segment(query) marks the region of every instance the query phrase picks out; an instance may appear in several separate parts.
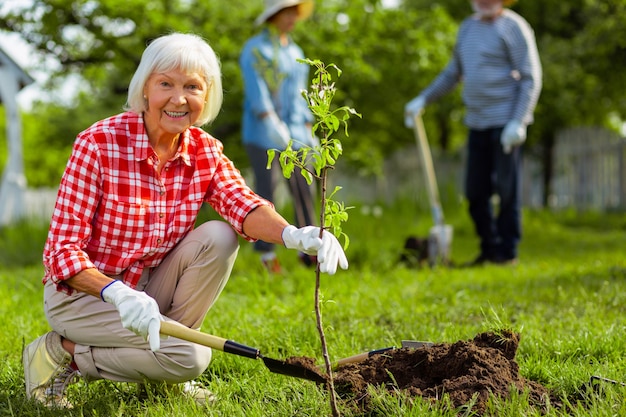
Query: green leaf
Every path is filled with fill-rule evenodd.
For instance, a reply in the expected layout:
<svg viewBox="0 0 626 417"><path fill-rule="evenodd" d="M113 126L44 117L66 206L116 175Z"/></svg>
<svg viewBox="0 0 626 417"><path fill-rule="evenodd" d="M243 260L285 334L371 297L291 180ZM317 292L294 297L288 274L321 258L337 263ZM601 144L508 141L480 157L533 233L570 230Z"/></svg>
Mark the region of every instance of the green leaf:
<svg viewBox="0 0 626 417"><path fill-rule="evenodd" d="M305 179L306 180L308 185L311 185L313 182L313 175L308 171L303 169L302 171L301 169L301 174Z"/></svg>
<svg viewBox="0 0 626 417"><path fill-rule="evenodd" d="M267 170L271 169L271 166L273 161L275 157L275 152L277 152L273 149L268 149L270 150L267 150L268 159L266 167Z"/></svg>

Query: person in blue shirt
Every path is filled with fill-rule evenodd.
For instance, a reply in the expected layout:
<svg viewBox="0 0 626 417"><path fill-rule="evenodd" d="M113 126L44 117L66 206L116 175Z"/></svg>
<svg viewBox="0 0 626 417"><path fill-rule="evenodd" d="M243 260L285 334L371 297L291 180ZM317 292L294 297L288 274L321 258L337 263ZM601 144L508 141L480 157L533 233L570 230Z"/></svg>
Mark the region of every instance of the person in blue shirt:
<svg viewBox="0 0 626 417"><path fill-rule="evenodd" d="M242 129L242 139L254 173L254 188L257 193L272 202L278 179L283 177L276 157L273 162L272 169L267 169L267 150L272 149L283 151L291 139L293 149L316 145L317 141L311 131L313 116L301 94L308 86L309 66L297 60L305 57L303 51L293 40L290 34L297 22L304 20L310 16L313 10L313 1L275 0L265 0L265 10L254 20L257 26L262 27L261 31L245 43L239 59L244 85L244 95ZM312 189L298 171L294 173L288 181L288 187L294 204L295 224L300 227L313 224L315 213ZM274 251L274 245L263 241L256 241L254 249L261 254L261 260L270 272L280 272L280 267ZM313 265L317 261L305 254L299 254L301 261L306 265Z"/></svg>

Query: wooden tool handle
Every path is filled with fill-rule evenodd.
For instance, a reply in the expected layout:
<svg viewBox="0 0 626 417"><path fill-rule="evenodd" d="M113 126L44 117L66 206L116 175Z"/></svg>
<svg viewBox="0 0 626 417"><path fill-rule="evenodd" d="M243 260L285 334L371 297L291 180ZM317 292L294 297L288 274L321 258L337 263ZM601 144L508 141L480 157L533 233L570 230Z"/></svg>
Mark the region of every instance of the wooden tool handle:
<svg viewBox="0 0 626 417"><path fill-rule="evenodd" d="M421 113L414 116L414 127L417 144L426 180L431 209L435 225L444 225L443 212L441 206L435 173L433 161L421 114Z"/></svg>
<svg viewBox="0 0 626 417"><path fill-rule="evenodd" d="M199 344L219 350L224 351L224 346L228 339L226 339L208 334L188 328L176 322L166 321L161 321L160 333L164 335L171 336L191 342Z"/></svg>
<svg viewBox="0 0 626 417"><path fill-rule="evenodd" d="M255 359L261 356L259 350L230 340L191 329L176 322L168 321L161 321L160 333L164 335L170 336L219 350L224 352Z"/></svg>

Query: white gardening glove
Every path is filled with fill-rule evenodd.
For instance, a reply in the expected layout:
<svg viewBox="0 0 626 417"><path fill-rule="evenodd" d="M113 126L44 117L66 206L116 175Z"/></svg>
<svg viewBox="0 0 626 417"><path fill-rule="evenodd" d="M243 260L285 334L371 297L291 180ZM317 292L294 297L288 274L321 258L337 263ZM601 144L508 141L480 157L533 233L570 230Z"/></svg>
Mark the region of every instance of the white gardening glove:
<svg viewBox="0 0 626 417"><path fill-rule="evenodd" d="M101 298L105 301L114 305L119 312L123 327L132 331L148 340L152 351L157 351L160 347L160 322L162 319L158 305L154 299L145 293L130 288L120 281L116 280L104 288L101 292Z"/></svg>
<svg viewBox="0 0 626 417"><path fill-rule="evenodd" d="M414 118L422 112L426 104L425 98L419 95L405 105L405 126L408 128L415 128Z"/></svg>
<svg viewBox="0 0 626 417"><path fill-rule="evenodd" d="M335 273L338 265L343 269L348 269L348 262L340 243L334 235L329 232L324 231L322 239L319 238L320 228L313 226L306 226L301 228L297 228L292 225L285 227L282 233L282 237L285 247L291 249L295 249L309 255L316 255L320 267L320 271L331 275Z"/></svg>
<svg viewBox="0 0 626 417"><path fill-rule="evenodd" d="M527 134L527 130L526 125L516 120L512 120L507 123L502 132L500 140L503 148L504 153L509 154L513 147L523 144L526 139Z"/></svg>
<svg viewBox="0 0 626 417"><path fill-rule="evenodd" d="M269 112L262 120L262 121L270 139L280 151L286 148L291 138L289 130L286 124L281 120L278 117L275 112Z"/></svg>

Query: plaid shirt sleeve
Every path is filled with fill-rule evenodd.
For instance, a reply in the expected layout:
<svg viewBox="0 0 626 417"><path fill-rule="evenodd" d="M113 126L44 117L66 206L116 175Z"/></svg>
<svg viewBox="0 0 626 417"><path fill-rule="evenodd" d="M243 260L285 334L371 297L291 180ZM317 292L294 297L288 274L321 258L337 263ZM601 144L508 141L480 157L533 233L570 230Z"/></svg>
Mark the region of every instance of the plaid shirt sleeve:
<svg viewBox="0 0 626 417"><path fill-rule="evenodd" d="M205 201L211 205L224 219L228 221L239 234L248 241L252 241L257 240L246 235L243 230L243 223L247 215L256 208L263 205L274 208L273 204L254 193L246 183L239 170L235 167L233 163L223 152L223 143L213 138L208 139L213 141L213 146L208 145L208 151L207 153L216 165L212 178L205 197Z"/></svg>
<svg viewBox="0 0 626 417"><path fill-rule="evenodd" d="M46 271L46 277L50 279L60 288L70 289L63 281L86 269L95 267L88 255L83 249L91 233L91 225L88 220L92 217L98 204L100 191L98 185L99 160L95 145L85 140L77 140L75 144L60 185L55 207L53 213L48 237L44 250L44 264Z"/></svg>

